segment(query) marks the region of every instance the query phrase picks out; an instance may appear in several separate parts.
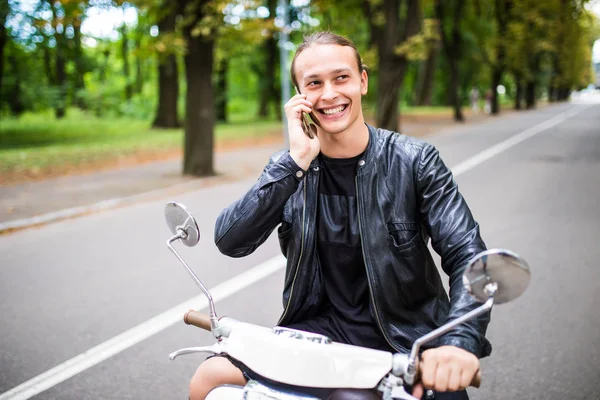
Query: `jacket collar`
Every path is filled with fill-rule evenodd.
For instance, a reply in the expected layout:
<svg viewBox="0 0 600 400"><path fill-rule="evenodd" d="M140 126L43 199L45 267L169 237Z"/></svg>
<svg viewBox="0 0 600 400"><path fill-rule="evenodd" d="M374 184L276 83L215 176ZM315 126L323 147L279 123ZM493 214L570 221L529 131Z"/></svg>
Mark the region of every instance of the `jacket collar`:
<svg viewBox="0 0 600 400"><path fill-rule="evenodd" d="M369 124L365 123L368 129L369 137L368 144L363 156L359 162L358 167L358 174L365 170L365 168L369 165L371 160L374 158L376 142L376 133L377 129ZM321 164L319 156L316 156L311 163L309 169L319 168Z"/></svg>

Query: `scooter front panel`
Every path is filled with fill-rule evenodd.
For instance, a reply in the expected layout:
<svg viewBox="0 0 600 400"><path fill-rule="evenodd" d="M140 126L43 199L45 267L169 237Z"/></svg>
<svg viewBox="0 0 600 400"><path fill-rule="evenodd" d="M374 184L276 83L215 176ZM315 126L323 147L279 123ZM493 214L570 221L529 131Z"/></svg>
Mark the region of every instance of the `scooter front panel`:
<svg viewBox="0 0 600 400"><path fill-rule="evenodd" d="M308 387L369 389L375 387L384 376L392 369L392 354L388 352L337 343L321 343L309 340L300 340L275 334L271 329L240 322L233 329L228 339L222 342L223 350L232 357L242 362L255 372L274 381L292 385Z"/></svg>

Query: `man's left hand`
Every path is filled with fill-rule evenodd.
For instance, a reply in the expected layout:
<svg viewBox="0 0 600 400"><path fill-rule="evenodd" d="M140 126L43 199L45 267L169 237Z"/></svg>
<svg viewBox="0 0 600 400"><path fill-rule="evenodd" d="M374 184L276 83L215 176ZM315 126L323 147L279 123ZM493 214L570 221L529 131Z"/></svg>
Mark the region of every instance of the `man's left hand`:
<svg viewBox="0 0 600 400"><path fill-rule="evenodd" d="M473 354L463 349L453 346L442 346L438 348L429 349L423 352L419 365L420 370L421 382L414 387L413 396L419 399L423 396L423 387L441 392L464 390L469 386L475 376L479 371L480 366L479 359Z"/></svg>

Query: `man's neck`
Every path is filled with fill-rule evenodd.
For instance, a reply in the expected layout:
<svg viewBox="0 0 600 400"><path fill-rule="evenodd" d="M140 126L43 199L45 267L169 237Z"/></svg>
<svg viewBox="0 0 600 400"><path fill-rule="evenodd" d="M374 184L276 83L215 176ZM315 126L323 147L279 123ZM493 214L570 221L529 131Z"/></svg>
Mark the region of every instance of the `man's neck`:
<svg viewBox="0 0 600 400"><path fill-rule="evenodd" d="M332 158L349 158L354 157L364 152L367 147L369 139L369 133L368 128L363 119L357 119L354 124L345 131L333 134L325 132L319 132L319 136L321 151L325 156Z"/></svg>

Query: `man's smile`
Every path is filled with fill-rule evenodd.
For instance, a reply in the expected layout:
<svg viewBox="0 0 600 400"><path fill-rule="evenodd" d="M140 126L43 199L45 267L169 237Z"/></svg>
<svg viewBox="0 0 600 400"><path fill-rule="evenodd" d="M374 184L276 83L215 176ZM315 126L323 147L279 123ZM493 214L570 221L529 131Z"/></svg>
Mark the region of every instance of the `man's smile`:
<svg viewBox="0 0 600 400"><path fill-rule="evenodd" d="M328 116L336 116L342 113L347 109L348 105L349 104L342 104L344 105L333 106L335 107L322 108L318 109L318 112L323 115Z"/></svg>

